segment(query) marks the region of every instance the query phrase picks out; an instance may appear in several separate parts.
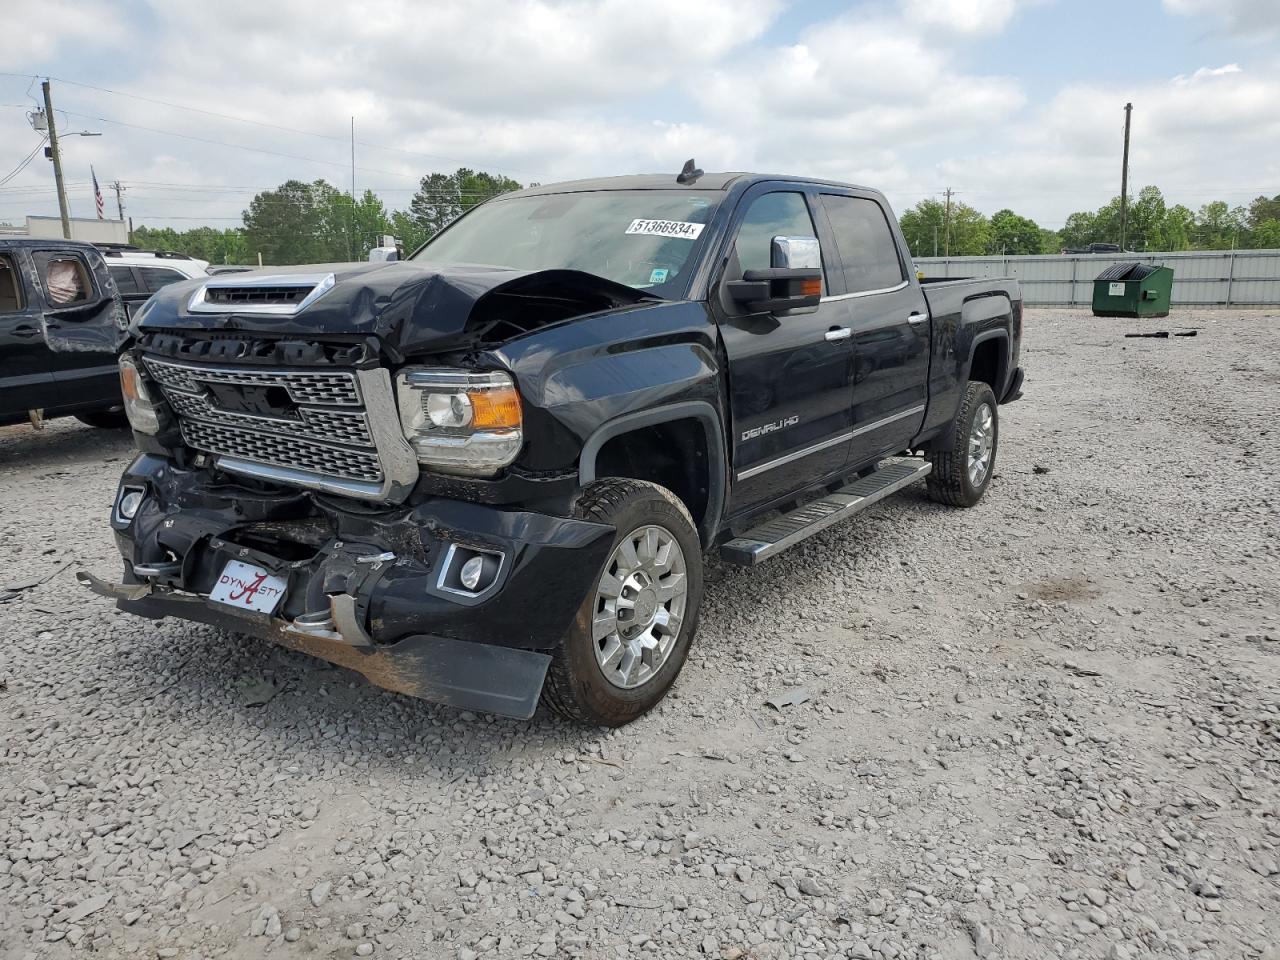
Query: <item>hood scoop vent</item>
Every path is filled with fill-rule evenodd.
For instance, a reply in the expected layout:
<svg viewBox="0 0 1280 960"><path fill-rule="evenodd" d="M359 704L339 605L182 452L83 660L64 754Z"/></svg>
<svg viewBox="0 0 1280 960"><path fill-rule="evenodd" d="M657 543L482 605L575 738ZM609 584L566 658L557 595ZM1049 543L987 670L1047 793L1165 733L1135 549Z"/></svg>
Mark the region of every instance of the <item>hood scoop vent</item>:
<svg viewBox="0 0 1280 960"><path fill-rule="evenodd" d="M194 313L244 313L264 315L291 316L306 308L334 287L335 274L311 275L295 274L248 276L240 275L221 280L213 279L202 284L192 295L188 303L188 311Z"/></svg>

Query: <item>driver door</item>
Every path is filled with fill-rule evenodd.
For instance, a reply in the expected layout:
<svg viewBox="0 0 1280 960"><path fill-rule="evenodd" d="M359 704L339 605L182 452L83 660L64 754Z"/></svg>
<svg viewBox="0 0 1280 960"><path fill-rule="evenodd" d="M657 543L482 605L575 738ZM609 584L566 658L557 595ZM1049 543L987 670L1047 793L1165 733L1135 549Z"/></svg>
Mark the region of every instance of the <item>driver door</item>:
<svg viewBox="0 0 1280 960"><path fill-rule="evenodd" d="M815 201L805 189L791 184L760 184L747 193L739 205L727 267L714 300L729 366L733 477L729 503L730 515L740 515L787 497L840 470L846 462L851 436L852 334L843 302L827 300L833 281L841 293L843 281L830 239L819 232L810 205ZM817 237L822 249L824 298L817 308L787 315L748 311L725 296L725 282L740 279L745 271L770 268L773 237Z"/></svg>

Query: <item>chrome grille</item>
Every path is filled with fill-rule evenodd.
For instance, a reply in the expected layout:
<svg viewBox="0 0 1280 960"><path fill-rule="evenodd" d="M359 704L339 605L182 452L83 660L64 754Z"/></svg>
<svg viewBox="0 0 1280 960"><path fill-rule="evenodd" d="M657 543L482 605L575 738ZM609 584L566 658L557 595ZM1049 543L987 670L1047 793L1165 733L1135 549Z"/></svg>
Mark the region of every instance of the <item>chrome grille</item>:
<svg viewBox="0 0 1280 960"><path fill-rule="evenodd" d="M361 406L361 398L354 374L347 371L334 372L324 371L261 370L250 368L201 367L146 358L146 367L162 385L191 393L204 392L197 382L220 383L250 386L276 386L285 387L294 403L311 403L327 405Z"/></svg>
<svg viewBox="0 0 1280 960"><path fill-rule="evenodd" d="M273 434L184 419L180 422L183 438L190 446L217 454L349 480L374 483L380 482L383 477L376 450L362 451Z"/></svg>
<svg viewBox="0 0 1280 960"><path fill-rule="evenodd" d="M291 483L332 488L328 480L360 484L382 485L386 478L358 373L351 370L306 370L220 366L180 363L144 356L144 365L157 382L176 415L185 444L227 460L226 465L247 473L243 461L276 471L289 471ZM243 395L247 409L226 409L219 403L237 405ZM245 388L228 397L227 386Z"/></svg>
<svg viewBox="0 0 1280 960"><path fill-rule="evenodd" d="M370 447L374 444L365 413L346 410L324 410L311 407L298 407L297 418L269 418L218 409L204 394L187 393L174 389L166 391L166 396L174 410L182 417L223 425L270 432L280 432L323 442L335 442Z"/></svg>

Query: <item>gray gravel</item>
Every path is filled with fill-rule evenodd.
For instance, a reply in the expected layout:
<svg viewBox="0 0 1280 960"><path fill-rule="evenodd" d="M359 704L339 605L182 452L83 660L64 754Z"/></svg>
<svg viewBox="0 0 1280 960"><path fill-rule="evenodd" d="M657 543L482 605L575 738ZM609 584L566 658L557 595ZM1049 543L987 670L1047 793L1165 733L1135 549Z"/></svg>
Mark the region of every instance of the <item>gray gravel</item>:
<svg viewBox="0 0 1280 960"><path fill-rule="evenodd" d="M939 507L912 491L752 572L711 565L702 632L675 692L656 713L619 732L581 731L540 714L529 724L459 713L390 694L310 658L202 627L127 618L73 584L73 570L119 571L105 517L128 440L67 421L0 432L0 956L483 958L526 957L1280 957L1280 599L1277 588L1280 362L1273 317L1201 312L1143 325L1035 309L1026 320L1027 398L1004 410L997 482L985 502L967 513ZM1122 340L1122 331L1199 327L1196 339ZM797 687L811 698L779 709L764 705Z"/></svg>

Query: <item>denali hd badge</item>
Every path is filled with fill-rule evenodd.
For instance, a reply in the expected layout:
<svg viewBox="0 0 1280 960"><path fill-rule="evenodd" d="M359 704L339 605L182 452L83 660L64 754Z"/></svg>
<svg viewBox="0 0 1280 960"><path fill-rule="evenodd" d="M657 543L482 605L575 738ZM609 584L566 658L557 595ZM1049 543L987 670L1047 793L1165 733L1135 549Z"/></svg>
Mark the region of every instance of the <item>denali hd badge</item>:
<svg viewBox="0 0 1280 960"><path fill-rule="evenodd" d="M744 431L741 436L742 441L750 440L797 424L800 420L799 416L795 415Z"/></svg>

